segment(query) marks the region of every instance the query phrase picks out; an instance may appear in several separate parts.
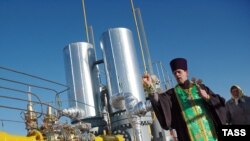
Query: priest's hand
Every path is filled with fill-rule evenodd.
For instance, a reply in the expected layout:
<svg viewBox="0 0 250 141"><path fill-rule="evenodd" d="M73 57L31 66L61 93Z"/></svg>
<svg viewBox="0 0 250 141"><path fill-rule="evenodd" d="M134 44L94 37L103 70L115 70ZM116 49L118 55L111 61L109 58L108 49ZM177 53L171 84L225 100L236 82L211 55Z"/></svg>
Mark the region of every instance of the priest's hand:
<svg viewBox="0 0 250 141"><path fill-rule="evenodd" d="M155 85L154 87L153 81L150 74L146 73L145 73L142 78L142 80L144 91L148 93L148 94L152 94L156 92Z"/></svg>
<svg viewBox="0 0 250 141"><path fill-rule="evenodd" d="M200 87L198 87L198 92L203 99L208 100L210 99L210 95L203 89Z"/></svg>
<svg viewBox="0 0 250 141"><path fill-rule="evenodd" d="M149 86L153 85L151 76L147 73L145 73L142 78L143 86L144 87L151 87Z"/></svg>
<svg viewBox="0 0 250 141"><path fill-rule="evenodd" d="M196 84L198 91L198 92L203 99L208 100L210 99L210 95L203 89L202 89L200 85L202 84L202 80L200 79L198 79L194 77L191 79L192 82Z"/></svg>

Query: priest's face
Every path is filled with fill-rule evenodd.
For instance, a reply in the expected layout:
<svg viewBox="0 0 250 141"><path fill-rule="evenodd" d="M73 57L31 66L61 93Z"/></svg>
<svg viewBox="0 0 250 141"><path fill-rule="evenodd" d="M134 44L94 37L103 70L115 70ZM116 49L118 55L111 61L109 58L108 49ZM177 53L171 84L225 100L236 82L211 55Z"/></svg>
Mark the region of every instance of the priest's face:
<svg viewBox="0 0 250 141"><path fill-rule="evenodd" d="M173 72L173 73L178 84L183 84L188 78L188 74L187 70L178 69Z"/></svg>

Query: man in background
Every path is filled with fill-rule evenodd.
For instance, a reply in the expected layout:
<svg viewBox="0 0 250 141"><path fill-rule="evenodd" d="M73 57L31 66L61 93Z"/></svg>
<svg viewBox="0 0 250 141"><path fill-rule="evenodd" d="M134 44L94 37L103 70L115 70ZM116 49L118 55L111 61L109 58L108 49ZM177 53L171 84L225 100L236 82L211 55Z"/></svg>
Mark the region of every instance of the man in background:
<svg viewBox="0 0 250 141"><path fill-rule="evenodd" d="M250 98L247 96L245 96L241 88L237 85L232 85L230 89L231 97L226 103L227 113L227 122L228 124L237 125L250 125Z"/></svg>

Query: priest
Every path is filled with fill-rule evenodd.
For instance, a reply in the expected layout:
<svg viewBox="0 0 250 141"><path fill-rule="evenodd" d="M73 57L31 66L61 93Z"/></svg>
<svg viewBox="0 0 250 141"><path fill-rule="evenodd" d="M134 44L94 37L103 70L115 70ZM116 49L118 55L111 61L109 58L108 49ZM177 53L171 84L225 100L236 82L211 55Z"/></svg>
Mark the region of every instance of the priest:
<svg viewBox="0 0 250 141"><path fill-rule="evenodd" d="M195 80L192 81L188 79L188 71L187 60L184 58L175 58L170 62L170 66L173 74L177 82L176 86L162 93L156 93L150 74L145 74L143 77L143 85L146 90L148 90L150 100L155 113L158 120L162 128L166 130L170 130L175 129L177 135L178 141L214 141L218 140L218 131L217 133L218 126L226 123L226 115L225 100L220 95L216 94L206 86L199 81Z"/></svg>

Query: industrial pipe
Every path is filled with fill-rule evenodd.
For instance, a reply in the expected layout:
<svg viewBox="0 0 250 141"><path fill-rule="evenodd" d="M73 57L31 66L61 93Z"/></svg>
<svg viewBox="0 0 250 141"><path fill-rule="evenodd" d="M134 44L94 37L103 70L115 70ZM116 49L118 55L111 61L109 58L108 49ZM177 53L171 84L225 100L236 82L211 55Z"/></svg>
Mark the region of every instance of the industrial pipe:
<svg viewBox="0 0 250 141"><path fill-rule="evenodd" d="M111 103L114 108L121 108L118 110L122 110L125 104L125 108L127 112L129 119L130 122L134 130L134 134L136 139L136 141L142 141L141 125L140 124L141 122L140 117L145 115L147 112L152 110L152 106L150 102L151 101L146 101L145 103L140 101L139 103L136 97L135 97L130 93L120 93L113 95L111 98ZM125 103L123 103L124 100Z"/></svg>
<svg viewBox="0 0 250 141"><path fill-rule="evenodd" d="M38 131L34 130L35 131L30 132L29 136L28 134L26 138L25 136L12 135L5 132L0 132L0 141L44 141L42 134Z"/></svg>

